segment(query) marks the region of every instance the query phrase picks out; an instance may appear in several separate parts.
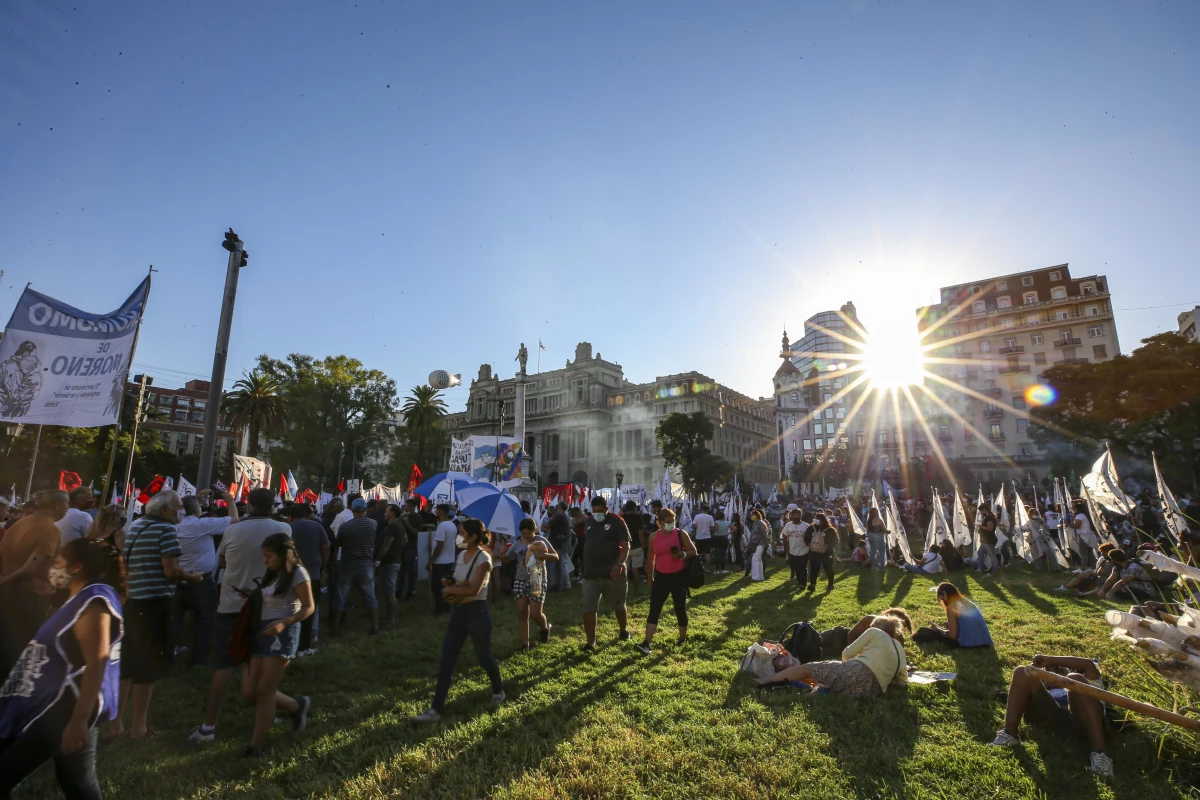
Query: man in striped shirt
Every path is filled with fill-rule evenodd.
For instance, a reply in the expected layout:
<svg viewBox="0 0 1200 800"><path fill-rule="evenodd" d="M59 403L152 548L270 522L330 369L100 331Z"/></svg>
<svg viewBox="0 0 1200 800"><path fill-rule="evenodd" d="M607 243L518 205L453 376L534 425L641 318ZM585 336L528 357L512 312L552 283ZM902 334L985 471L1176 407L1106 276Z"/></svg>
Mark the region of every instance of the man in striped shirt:
<svg viewBox="0 0 1200 800"><path fill-rule="evenodd" d="M117 735L123 731L123 718L128 699L132 693L132 715L131 739L142 740L151 734L147 727L147 719L154 683L169 672L173 655L170 638L173 596L176 582L199 583L204 576L179 567L179 557L182 552L176 533L176 524L182 516L182 500L175 491L165 490L155 495L146 503L142 517L132 524L127 533L124 554L127 572L128 598L124 605L125 635L122 643L120 704L117 716L110 724L110 734Z"/></svg>

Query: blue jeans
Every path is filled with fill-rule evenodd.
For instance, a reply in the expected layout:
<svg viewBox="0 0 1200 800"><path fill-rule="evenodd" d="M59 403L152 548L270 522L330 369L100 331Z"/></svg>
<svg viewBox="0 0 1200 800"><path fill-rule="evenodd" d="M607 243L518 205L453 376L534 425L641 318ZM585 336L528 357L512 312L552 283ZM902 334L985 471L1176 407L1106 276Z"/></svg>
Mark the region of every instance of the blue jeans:
<svg viewBox="0 0 1200 800"><path fill-rule="evenodd" d="M418 576L418 556L416 548L404 548L401 553L401 569L396 588L396 596L411 600L415 595Z"/></svg>
<svg viewBox="0 0 1200 800"><path fill-rule="evenodd" d="M486 600L467 603L452 604L447 630L444 638L438 677L432 708L439 713L443 711L450 687L458 656L467 638L471 639L478 662L490 678L493 694L499 694L503 688L499 668L491 652L492 621Z"/></svg>
<svg viewBox="0 0 1200 800"><path fill-rule="evenodd" d="M376 570L376 580L377 602L382 607L384 616L390 620L395 616L397 604L397 580L402 568L402 563L396 562L387 564L381 564Z"/></svg>
<svg viewBox="0 0 1200 800"><path fill-rule="evenodd" d="M375 579L373 563L351 564L339 563L338 567L334 601L332 609L337 611L345 610L352 589L356 587L360 590L365 607L369 609L377 607L377 603L375 595Z"/></svg>
<svg viewBox="0 0 1200 800"><path fill-rule="evenodd" d="M887 535L879 533L868 533L871 563L872 568L877 568L881 570L885 570L888 556L887 539Z"/></svg>
<svg viewBox="0 0 1200 800"><path fill-rule="evenodd" d="M212 641L213 627L218 599L217 588L212 575L205 575L200 583L181 582L177 585L172 626L172 646L178 645L179 633L185 613L191 611L193 615L192 641L190 647L190 663L194 666L205 666L208 662Z"/></svg>

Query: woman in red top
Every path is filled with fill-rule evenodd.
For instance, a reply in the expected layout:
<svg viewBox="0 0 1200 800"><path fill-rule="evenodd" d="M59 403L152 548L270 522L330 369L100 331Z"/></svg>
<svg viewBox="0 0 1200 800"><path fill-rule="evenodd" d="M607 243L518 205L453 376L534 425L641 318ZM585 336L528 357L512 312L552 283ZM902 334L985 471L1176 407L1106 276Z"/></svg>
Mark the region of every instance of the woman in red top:
<svg viewBox="0 0 1200 800"><path fill-rule="evenodd" d="M685 643L688 624L686 602L688 588L685 570L687 559L697 557L697 548L686 532L675 527L675 513L666 507L657 512L658 529L647 538L645 566L650 588L650 605L644 642L635 646L637 650L645 655L651 654L650 645L656 630L659 617L668 595L672 597L679 628L678 645Z"/></svg>

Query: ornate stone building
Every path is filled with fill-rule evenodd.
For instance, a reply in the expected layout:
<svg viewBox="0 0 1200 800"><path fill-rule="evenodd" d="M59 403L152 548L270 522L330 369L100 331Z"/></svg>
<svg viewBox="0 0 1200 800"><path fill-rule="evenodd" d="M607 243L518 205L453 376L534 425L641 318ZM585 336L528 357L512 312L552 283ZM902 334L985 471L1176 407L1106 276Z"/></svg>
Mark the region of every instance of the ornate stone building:
<svg viewBox="0 0 1200 800"><path fill-rule="evenodd" d="M593 353L591 343L581 342L563 368L528 376L525 405L526 417L525 449L535 472L545 484L573 482L609 488L620 471L625 485L645 484L650 489L661 477L664 467L655 436L656 424L670 413L704 411L714 423L715 435L709 450L739 465L742 483L775 484L772 403L768 400L754 400L694 371L658 377L647 383L628 382L620 365ZM485 363L471 384L466 410L443 418L443 427L459 438L474 435L512 435L516 389L516 378L502 379Z"/></svg>

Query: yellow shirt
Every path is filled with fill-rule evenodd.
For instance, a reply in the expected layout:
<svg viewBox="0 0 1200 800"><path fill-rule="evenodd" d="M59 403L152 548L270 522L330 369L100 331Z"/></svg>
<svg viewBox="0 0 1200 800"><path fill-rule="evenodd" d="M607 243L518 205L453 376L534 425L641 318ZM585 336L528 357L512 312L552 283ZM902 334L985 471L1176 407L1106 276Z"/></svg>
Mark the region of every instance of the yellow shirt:
<svg viewBox="0 0 1200 800"><path fill-rule="evenodd" d="M890 684L907 685L906 658L902 644L892 638L884 631L877 628L869 628L842 652L842 661L856 660L865 663L872 671L884 692Z"/></svg>

